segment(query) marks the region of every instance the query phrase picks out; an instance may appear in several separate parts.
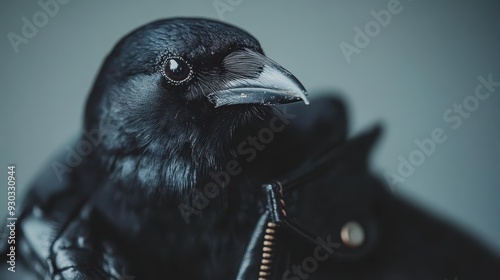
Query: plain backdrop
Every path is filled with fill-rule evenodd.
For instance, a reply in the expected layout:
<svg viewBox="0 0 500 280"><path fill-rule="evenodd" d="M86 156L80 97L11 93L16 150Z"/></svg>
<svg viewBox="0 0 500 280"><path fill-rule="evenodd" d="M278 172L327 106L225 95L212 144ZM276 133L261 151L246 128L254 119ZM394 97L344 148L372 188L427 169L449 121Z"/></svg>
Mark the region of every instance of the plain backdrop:
<svg viewBox="0 0 500 280"><path fill-rule="evenodd" d="M383 178L387 171L398 175L399 156L406 158L417 148L415 141L430 137L433 129L442 128L448 137L404 181L393 187L395 194L406 196L433 212L450 220L500 251L500 138L499 129L500 87L485 100L455 129L443 119L443 114L474 94L480 76L493 75L493 80L500 81L500 6L497 1L401 0L398 14L392 14L390 22L378 30L374 29L372 11L378 12L385 9L392 0L333 1L267 0L115 1L70 1L59 9L34 36L19 46L17 54L8 37L10 32L21 36L25 16L31 23L41 8L37 1L3 1L0 14L0 73L1 88L0 113L0 214L6 214L7 164L17 164L18 195L22 195L41 167L48 164L49 157L80 132L84 102L103 59L120 37L136 27L160 18L187 16L221 19L215 6L231 5L222 15L223 20L247 30L260 41L267 55L295 74L313 96L317 92L330 92L341 96L347 104L350 122L350 135L354 135L378 123L384 126L384 134L372 157L372 168ZM373 36L347 60L340 47L343 43L355 46L356 27L364 30L368 23Z"/></svg>

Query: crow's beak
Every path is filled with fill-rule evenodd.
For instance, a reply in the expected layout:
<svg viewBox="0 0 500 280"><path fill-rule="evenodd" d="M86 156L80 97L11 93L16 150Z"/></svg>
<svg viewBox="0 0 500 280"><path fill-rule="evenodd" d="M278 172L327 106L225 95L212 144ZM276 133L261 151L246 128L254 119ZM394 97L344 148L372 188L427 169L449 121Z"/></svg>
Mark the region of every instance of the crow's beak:
<svg viewBox="0 0 500 280"><path fill-rule="evenodd" d="M251 104L268 105L288 103L303 100L305 104L309 104L305 88L292 74L274 61L259 53L248 49L231 52L223 61L223 69L224 73L221 88L209 94L208 97L216 107L239 104Z"/></svg>

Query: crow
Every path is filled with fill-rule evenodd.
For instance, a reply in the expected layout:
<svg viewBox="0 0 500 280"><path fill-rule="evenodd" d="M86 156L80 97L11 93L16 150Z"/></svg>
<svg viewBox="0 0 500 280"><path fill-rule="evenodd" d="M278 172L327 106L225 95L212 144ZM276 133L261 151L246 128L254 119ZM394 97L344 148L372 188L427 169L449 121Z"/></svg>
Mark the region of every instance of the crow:
<svg viewBox="0 0 500 280"><path fill-rule="evenodd" d="M480 275L493 279L499 279L498 258L473 239L389 192L367 168L368 154L380 131L379 127L355 139L347 139L347 119L343 102L332 96L312 99L310 104L303 85L288 71L265 55L257 40L248 33L236 27L212 20L195 18L174 18L153 22L136 29L119 41L104 62L89 96L85 110L83 130L77 141L57 155L36 180L23 203L21 215L17 221L16 270L23 279L211 279L456 279L472 279Z"/></svg>
<svg viewBox="0 0 500 280"><path fill-rule="evenodd" d="M52 161L48 170L42 172L24 201L23 211L18 223L21 255L39 275L51 279L120 279L122 272L145 279L179 278L184 279L235 279L254 221L259 215L255 187L288 168L282 164L273 171L269 161L266 166L253 163L271 139L290 123L293 117L277 110L271 105L302 101L308 103L304 87L291 73L264 55L258 41L247 32L227 24L205 19L176 18L152 22L133 31L118 42L104 62L89 96L85 110L83 133L73 146ZM278 156L284 150L267 148Z"/></svg>

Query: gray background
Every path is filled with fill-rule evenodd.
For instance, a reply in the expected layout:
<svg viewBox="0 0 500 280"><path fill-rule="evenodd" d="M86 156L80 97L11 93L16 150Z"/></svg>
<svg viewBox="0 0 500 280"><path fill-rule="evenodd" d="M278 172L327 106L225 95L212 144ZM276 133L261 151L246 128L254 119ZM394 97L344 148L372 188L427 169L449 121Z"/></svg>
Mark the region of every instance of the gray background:
<svg viewBox="0 0 500 280"><path fill-rule="evenodd" d="M443 119L443 112L473 93L478 83L477 76L493 73L493 79L500 81L500 10L497 1L401 0L402 12L393 16L389 25L383 28L360 53L352 56L349 64L338 46L342 41L353 45L355 25L363 28L372 18L369 11L385 9L389 0L337 1L244 0L230 11L224 13L224 21L240 26L259 39L268 56L277 61L299 78L311 94L323 90L339 92L348 105L352 136L377 123L384 124L385 132L374 154L372 166L382 176L387 170L396 174L400 155L407 157L416 147L413 140L428 138L433 128L443 128L449 138L445 143L437 145L436 151L403 182L395 187L396 194L409 197L431 210L451 220L500 251L500 185L500 135L498 129L500 88L486 100L481 102L479 108L455 131ZM61 6L58 12L28 43L19 46L19 53L15 53L7 37L9 31L21 35L22 17L30 18L42 8L34 1L4 1L0 14L1 107L0 114L0 184L3 190L0 199L0 214L5 215L6 166L10 163L17 163L18 190L20 194L24 192L37 171L48 162L49 157L80 131L83 105L97 71L104 57L120 37L134 28L156 19L177 16L198 16L219 19L212 0L204 1L80 1L74 0Z"/></svg>

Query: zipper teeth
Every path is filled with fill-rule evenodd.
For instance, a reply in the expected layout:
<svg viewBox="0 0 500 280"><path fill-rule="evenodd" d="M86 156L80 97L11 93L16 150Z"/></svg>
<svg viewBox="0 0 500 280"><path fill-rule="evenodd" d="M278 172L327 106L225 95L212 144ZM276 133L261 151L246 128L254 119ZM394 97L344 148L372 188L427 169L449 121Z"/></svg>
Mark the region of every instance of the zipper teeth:
<svg viewBox="0 0 500 280"><path fill-rule="evenodd" d="M276 237L277 224L274 222L268 222L265 231L264 239L263 244L263 250L260 268L259 271L259 276L258 280L265 280L269 279L271 273L272 259L274 244ZM286 217L285 203L282 192L280 190L280 201L282 214Z"/></svg>
<svg viewBox="0 0 500 280"><path fill-rule="evenodd" d="M258 280L265 280L269 279L272 260L271 258L273 251L276 230L277 224L273 222L268 222L265 231L264 239L263 244L263 250Z"/></svg>
<svg viewBox="0 0 500 280"><path fill-rule="evenodd" d="M258 280L268 280L271 275L271 271L272 261L274 246L274 242L276 238L276 232L278 225L274 222L267 222L266 232L264 235L264 240L262 244L262 258L260 263L259 276ZM281 211L284 217L286 217L285 202L283 198L283 189L280 184L279 199Z"/></svg>

